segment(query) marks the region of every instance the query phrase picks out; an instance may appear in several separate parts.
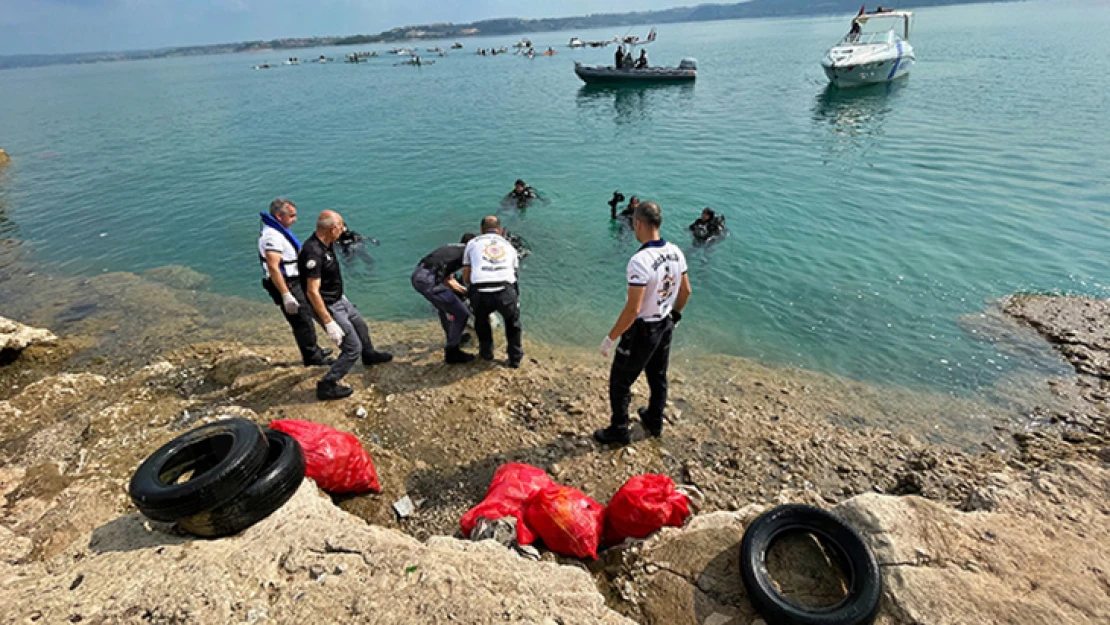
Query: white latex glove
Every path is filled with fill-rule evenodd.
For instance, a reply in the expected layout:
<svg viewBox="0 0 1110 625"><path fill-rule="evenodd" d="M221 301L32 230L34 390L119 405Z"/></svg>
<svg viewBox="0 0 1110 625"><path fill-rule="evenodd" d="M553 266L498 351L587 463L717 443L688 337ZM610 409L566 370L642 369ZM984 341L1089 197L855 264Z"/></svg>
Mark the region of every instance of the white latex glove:
<svg viewBox="0 0 1110 625"><path fill-rule="evenodd" d="M345 335L345 333L338 323L334 320L325 325L325 331L337 346L340 346Z"/></svg>
<svg viewBox="0 0 1110 625"><path fill-rule="evenodd" d="M606 358L610 357L614 345L614 341L607 335L606 335L601 344L600 348L600 352L602 356Z"/></svg>
<svg viewBox="0 0 1110 625"><path fill-rule="evenodd" d="M283 308L286 313L290 315L296 314L299 309L299 304L291 292L287 292L282 295Z"/></svg>

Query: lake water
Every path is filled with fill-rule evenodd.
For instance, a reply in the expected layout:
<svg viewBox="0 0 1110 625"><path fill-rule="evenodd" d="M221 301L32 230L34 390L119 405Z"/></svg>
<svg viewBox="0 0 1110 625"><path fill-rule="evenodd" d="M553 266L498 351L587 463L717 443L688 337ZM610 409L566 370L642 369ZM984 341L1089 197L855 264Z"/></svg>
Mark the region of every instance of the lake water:
<svg viewBox="0 0 1110 625"><path fill-rule="evenodd" d="M0 143L15 159L0 176L0 236L22 239L44 271L84 275L181 263L211 276L214 290L264 300L255 248L259 212L277 195L295 199L303 217L293 230L306 237L319 209L337 208L354 229L381 240L372 267L348 267L349 294L370 319L431 318L431 309L409 286L408 274L423 254L475 228L519 176L535 186L549 202L504 220L532 244L521 277L525 332L535 339L593 347L610 327L624 299L624 265L637 243L610 224L606 202L615 189L658 201L665 211L664 235L687 248L694 294L678 339L683 350L729 353L880 382L965 394L1010 375L1059 366L1055 361L1017 357L975 337L961 317L981 313L991 300L1022 289L1108 296L1107 209L1110 199L1110 98L1101 78L1109 53L1110 11L1091 5L1029 3L920 10L912 39L919 60L907 81L848 93L829 90L819 64L824 51L847 31L849 17L663 25L648 52L653 63L673 65L687 55L699 59L697 85L615 89L586 89L572 72L573 60L610 64L613 50L569 50L569 36L600 40L615 32L544 33L531 36L538 49L555 46L554 58L479 57L476 48L513 44L514 38L471 39L431 67L396 67L386 45L0 71ZM725 213L733 235L710 251L694 249L684 228L705 205ZM339 59L356 49L383 53L365 64L309 64L254 72L255 64L326 55Z"/></svg>

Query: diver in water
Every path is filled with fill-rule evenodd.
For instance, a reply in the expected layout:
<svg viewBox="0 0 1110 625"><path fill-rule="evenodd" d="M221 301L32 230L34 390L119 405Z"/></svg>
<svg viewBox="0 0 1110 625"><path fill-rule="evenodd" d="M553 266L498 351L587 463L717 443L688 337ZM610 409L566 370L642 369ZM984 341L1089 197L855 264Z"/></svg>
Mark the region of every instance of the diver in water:
<svg viewBox="0 0 1110 625"><path fill-rule="evenodd" d="M611 220L620 220L630 225L635 211L640 204L640 200L638 196L632 196L627 206L621 211L617 213L617 205L626 198L619 191L615 191L612 198L608 201L611 211Z"/></svg>
<svg viewBox="0 0 1110 625"><path fill-rule="evenodd" d="M523 259L530 255L530 250L526 241L521 235L513 233L506 229L503 229L502 236L505 239L511 244L516 251L519 259Z"/></svg>
<svg viewBox="0 0 1110 625"><path fill-rule="evenodd" d="M539 197L536 191L522 180L519 179L515 181L514 188L506 196L506 201L510 201L514 203L518 209L524 209L531 205L532 201Z"/></svg>
<svg viewBox="0 0 1110 625"><path fill-rule="evenodd" d="M725 217L716 213L711 207L706 207L702 212L700 217L691 224L688 228L693 234L695 244L705 244L711 242L714 238L719 238L726 234Z"/></svg>
<svg viewBox="0 0 1110 625"><path fill-rule="evenodd" d="M345 262L349 265L353 262L355 258L361 259L367 266L372 266L375 262L365 248L365 243L368 242L375 246L379 246L381 242L376 239L371 237L365 237L359 233L346 228L335 242L343 256Z"/></svg>

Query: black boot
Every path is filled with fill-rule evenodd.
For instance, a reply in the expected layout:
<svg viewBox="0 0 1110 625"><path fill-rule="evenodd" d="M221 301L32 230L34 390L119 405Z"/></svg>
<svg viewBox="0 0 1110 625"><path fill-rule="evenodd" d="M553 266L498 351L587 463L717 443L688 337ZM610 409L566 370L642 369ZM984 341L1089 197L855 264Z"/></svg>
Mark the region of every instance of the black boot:
<svg viewBox="0 0 1110 625"><path fill-rule="evenodd" d="M469 333L464 333L461 337L460 341L460 345L469 345L472 340L472 335Z"/></svg>
<svg viewBox="0 0 1110 625"><path fill-rule="evenodd" d="M353 394L353 390L350 386L341 385L333 381L321 381L317 383L316 392L316 396L318 400L323 401L341 399L349 396Z"/></svg>
<svg viewBox="0 0 1110 625"><path fill-rule="evenodd" d="M638 414L646 432L651 436L657 438L661 437L663 426L663 422L662 418L657 419L652 419L647 416L647 408L642 407L638 409Z"/></svg>
<svg viewBox="0 0 1110 625"><path fill-rule="evenodd" d="M631 443L631 436L628 426L609 426L609 427L597 430L593 434L595 440L602 444L610 444L625 445Z"/></svg>
<svg viewBox="0 0 1110 625"><path fill-rule="evenodd" d="M390 353L378 351L373 351L368 354L366 354L362 357L362 361L365 366L371 366L373 365L387 363L393 360L393 355Z"/></svg>
<svg viewBox="0 0 1110 625"><path fill-rule="evenodd" d="M449 347L445 349L445 362L448 364L463 364L471 362L476 359L475 355L462 351L459 347Z"/></svg>

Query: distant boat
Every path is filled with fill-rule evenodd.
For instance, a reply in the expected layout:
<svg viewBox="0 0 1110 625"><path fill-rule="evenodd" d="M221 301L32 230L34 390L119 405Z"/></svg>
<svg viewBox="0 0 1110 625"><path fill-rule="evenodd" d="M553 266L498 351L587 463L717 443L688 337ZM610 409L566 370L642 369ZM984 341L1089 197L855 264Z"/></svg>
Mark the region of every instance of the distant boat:
<svg viewBox="0 0 1110 625"><path fill-rule="evenodd" d="M691 82L696 80L697 70L697 64L695 59L688 58L683 60L678 67L651 67L644 69L617 68L610 66L586 66L576 61L574 70L577 76L587 84L635 84L685 82Z"/></svg>
<svg viewBox="0 0 1110 625"><path fill-rule="evenodd" d="M839 87L851 87L892 81L907 75L915 62L915 51L908 41L914 14L909 11L885 11L881 13L863 14L854 17L850 31L841 42L830 48L822 61L822 67L830 82Z"/></svg>
<svg viewBox="0 0 1110 625"><path fill-rule="evenodd" d="M462 49L463 47L462 43L456 42L451 47L451 49Z"/></svg>
<svg viewBox="0 0 1110 625"><path fill-rule="evenodd" d="M587 46L583 41L576 37L572 37L567 47L574 48L579 48Z"/></svg>
<svg viewBox="0 0 1110 625"><path fill-rule="evenodd" d="M529 48L533 47L530 39L524 38L514 45L515 48Z"/></svg>

